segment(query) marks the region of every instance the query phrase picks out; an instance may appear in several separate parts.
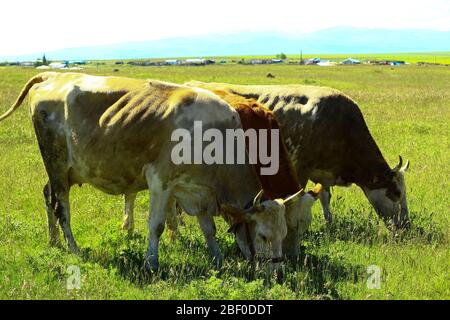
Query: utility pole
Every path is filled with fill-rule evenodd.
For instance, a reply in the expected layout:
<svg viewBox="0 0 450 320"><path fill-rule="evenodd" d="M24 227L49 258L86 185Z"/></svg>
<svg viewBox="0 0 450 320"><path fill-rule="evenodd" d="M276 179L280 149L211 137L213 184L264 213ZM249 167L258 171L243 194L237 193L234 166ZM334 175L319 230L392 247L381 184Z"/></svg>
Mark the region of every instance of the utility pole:
<svg viewBox="0 0 450 320"><path fill-rule="evenodd" d="M301 48L300 59L299 64L302 65L303 63L302 53L302 49Z"/></svg>

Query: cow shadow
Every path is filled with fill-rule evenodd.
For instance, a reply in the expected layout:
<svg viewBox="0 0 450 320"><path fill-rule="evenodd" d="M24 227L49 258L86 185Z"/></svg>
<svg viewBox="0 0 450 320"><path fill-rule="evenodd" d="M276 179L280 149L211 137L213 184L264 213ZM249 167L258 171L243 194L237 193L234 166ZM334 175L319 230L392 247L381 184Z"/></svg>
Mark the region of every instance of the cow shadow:
<svg viewBox="0 0 450 320"><path fill-rule="evenodd" d="M98 264L107 269L115 269L119 275L137 287L142 287L162 280L177 284L189 285L193 281L210 278L212 271L216 277L223 279L241 278L247 282L262 280L265 285L270 287L279 284L288 288L299 296L310 295L316 296L322 299L340 299L337 288L338 283L345 281L357 282L365 277L365 267L329 257L325 254L318 254L315 249L302 248L301 253L295 260L286 260L281 271L277 272L272 271L269 261L247 261L241 254L235 243L220 243L225 260L221 267L215 268L212 262L208 257L204 242L190 239L188 244L184 239L175 245L176 249L171 251L170 245L161 245L160 267L157 272L150 272L144 268L144 259L146 244L146 238L138 233L115 238L97 247L82 249L82 256L85 261Z"/></svg>
<svg viewBox="0 0 450 320"><path fill-rule="evenodd" d="M160 245L160 269L156 272L149 272L144 267L144 258L147 247L147 240L144 235L136 233L129 235L116 229L116 225L111 227L108 232L103 233L100 244L82 250L82 256L86 261L98 264L108 270L113 269L122 277L137 287L142 287L162 280L177 285L189 285L194 281L209 279L212 273L225 281L235 278L248 282L263 280L264 284L268 286L279 284L289 289L298 296L308 295L324 299L340 299L338 287L339 283L360 283L367 278L366 266L355 264L343 259L337 258L335 252L322 248L330 248L330 244L338 241L372 246L383 243L432 243L443 241L445 234L430 214L411 212L412 227L403 233L394 233L388 230L380 219L374 214L355 211L347 212L343 215L335 214L333 223L329 225L316 220L310 231L300 240L303 245L300 255L294 260L285 261L283 269L275 278L268 262L260 261L247 261L241 254L232 236L224 236L222 232L218 232L218 241L225 259L223 265L216 269L208 256L203 237L199 236L188 227L180 231L174 243L166 238Z"/></svg>

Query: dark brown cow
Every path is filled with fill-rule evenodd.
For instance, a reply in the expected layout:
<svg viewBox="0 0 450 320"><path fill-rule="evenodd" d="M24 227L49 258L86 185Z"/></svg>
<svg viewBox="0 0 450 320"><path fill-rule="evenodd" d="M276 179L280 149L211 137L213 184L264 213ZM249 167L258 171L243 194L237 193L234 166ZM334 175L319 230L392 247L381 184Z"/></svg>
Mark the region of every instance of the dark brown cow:
<svg viewBox="0 0 450 320"><path fill-rule="evenodd" d="M331 186L348 186L354 183L360 186L377 212L388 224L392 224L396 227L406 227L409 222L404 174L408 168L409 162L403 165L402 158L395 168L391 169L371 135L357 104L341 92L328 88L297 85L261 85L249 86L218 83L206 83L191 81L187 85L213 90L220 90L256 100L273 111L283 130L285 143L298 175L300 184L304 187L309 179L325 185L320 197L326 221L331 221L331 214L329 208Z"/></svg>

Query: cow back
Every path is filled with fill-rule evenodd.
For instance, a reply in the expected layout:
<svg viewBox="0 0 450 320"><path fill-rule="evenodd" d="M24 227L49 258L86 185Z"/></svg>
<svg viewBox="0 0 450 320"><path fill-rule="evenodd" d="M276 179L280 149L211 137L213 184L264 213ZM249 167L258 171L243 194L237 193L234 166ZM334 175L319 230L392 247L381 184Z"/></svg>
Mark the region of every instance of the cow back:
<svg viewBox="0 0 450 320"><path fill-rule="evenodd" d="M265 129L267 135L266 140L268 144L267 148L268 154L272 154L272 149L271 130L279 130L278 140L279 150L279 171L274 175L261 175L261 169L263 166L259 154L254 167L263 189L265 197L270 199L283 198L298 192L300 188L295 169L290 160L282 135L279 125L272 111L260 104L256 100L251 98L247 98L224 91L218 90L213 90L214 93L219 96L234 108L238 112L242 126L245 131L249 129L254 129L259 133L259 129ZM257 134L257 145L259 146L260 135ZM249 146L249 142L246 138L246 147L248 152Z"/></svg>

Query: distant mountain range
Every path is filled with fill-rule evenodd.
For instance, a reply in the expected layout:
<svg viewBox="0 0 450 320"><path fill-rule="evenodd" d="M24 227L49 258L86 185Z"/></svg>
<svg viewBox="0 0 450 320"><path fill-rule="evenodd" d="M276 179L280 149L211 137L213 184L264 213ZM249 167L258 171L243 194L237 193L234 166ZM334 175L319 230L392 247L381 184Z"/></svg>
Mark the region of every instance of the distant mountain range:
<svg viewBox="0 0 450 320"><path fill-rule="evenodd" d="M88 59L93 60L154 58L170 57L228 56L235 55L270 55L282 52L289 54L299 54L302 49L304 54L345 53L372 53L450 51L450 31L440 31L413 29L392 30L386 29L369 29L345 27L338 27L307 33L295 34L276 32L246 32L208 35L173 38L95 46L62 49L45 53L47 58L51 60L56 60L60 59L69 60ZM0 61L15 61L34 60L45 52L36 52L36 53L18 56L0 57Z"/></svg>

